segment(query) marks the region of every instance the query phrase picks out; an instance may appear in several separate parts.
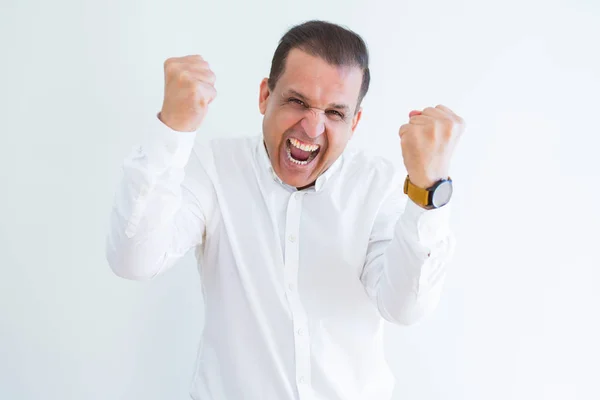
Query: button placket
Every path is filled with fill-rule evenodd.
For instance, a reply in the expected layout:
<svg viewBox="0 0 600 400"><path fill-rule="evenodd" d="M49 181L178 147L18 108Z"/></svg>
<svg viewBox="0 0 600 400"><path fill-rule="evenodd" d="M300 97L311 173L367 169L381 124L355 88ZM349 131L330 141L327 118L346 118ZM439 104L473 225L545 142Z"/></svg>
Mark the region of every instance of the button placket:
<svg viewBox="0 0 600 400"><path fill-rule="evenodd" d="M303 194L298 191L290 196L287 209L285 231L285 264L284 275L286 291L286 296L289 304L293 322L293 330L295 350L296 372L299 393L301 399L310 398L310 373L311 369L310 362L310 344L307 326L307 318L298 293L299 241L300 218L302 210Z"/></svg>

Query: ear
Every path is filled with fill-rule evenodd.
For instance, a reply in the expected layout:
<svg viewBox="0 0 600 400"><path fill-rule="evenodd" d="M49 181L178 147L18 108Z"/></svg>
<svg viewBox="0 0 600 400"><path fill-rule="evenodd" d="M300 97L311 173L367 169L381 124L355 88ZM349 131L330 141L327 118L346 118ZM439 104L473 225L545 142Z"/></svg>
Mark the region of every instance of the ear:
<svg viewBox="0 0 600 400"><path fill-rule="evenodd" d="M362 112L362 106L353 118L351 130L351 138L361 118Z"/></svg>
<svg viewBox="0 0 600 400"><path fill-rule="evenodd" d="M264 78L261 82L260 86L259 95L259 109L262 115L265 115L267 107L267 102L268 98L270 95L270 91L268 87L268 78Z"/></svg>

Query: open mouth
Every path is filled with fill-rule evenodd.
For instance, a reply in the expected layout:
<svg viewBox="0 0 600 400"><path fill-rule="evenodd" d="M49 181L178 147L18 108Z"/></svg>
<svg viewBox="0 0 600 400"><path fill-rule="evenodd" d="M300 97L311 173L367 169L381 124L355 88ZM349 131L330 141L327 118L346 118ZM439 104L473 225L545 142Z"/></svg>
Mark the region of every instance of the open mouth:
<svg viewBox="0 0 600 400"><path fill-rule="evenodd" d="M320 150L320 146L311 144L305 144L301 142L294 138L290 138L286 140L286 151L288 160L297 165L302 166L308 165L311 161L315 159L318 154Z"/></svg>

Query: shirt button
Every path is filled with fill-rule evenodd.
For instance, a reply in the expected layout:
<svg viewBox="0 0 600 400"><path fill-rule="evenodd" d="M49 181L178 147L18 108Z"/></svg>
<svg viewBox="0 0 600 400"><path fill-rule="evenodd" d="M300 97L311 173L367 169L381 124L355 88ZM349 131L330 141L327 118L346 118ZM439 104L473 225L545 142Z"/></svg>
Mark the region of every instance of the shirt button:
<svg viewBox="0 0 600 400"><path fill-rule="evenodd" d="M299 378L299 383L301 384L305 384L306 382L305 376L304 378L303 376Z"/></svg>
<svg viewBox="0 0 600 400"><path fill-rule="evenodd" d="M304 330L301 328L300 327L297 331L298 335L303 336L304 334Z"/></svg>
<svg viewBox="0 0 600 400"><path fill-rule="evenodd" d="M288 286L288 287L290 291L294 291L295 287L294 284L290 283Z"/></svg>
<svg viewBox="0 0 600 400"><path fill-rule="evenodd" d="M288 238L290 242L294 243L296 240L296 236L292 234L288 236L290 237Z"/></svg>

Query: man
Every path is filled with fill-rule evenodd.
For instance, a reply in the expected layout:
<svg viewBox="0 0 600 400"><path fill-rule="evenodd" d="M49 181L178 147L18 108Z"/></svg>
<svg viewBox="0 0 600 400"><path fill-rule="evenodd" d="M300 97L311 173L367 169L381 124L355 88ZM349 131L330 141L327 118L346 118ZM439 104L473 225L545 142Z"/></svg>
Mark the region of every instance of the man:
<svg viewBox="0 0 600 400"><path fill-rule="evenodd" d="M382 320L411 325L435 308L441 292L447 264L454 242L448 226L448 207L443 206L450 200L449 162L455 145L464 128L464 121L445 106L412 111L406 124L400 127L401 151L408 175L403 184L389 161L345 148L363 114L360 106L369 86L368 54L364 41L353 32L328 22L312 21L294 27L283 36L273 58L270 76L260 83L259 108L264 117L262 135L256 137L201 140L200 126L215 95L215 77L207 62L197 55L166 60L164 102L144 143L125 160L123 181L115 201L107 243L107 258L114 273L127 279L152 279L172 266L191 249L195 249L205 302L205 324L190 395L194 400L250 399L381 400L390 398L394 381L383 356Z"/></svg>

